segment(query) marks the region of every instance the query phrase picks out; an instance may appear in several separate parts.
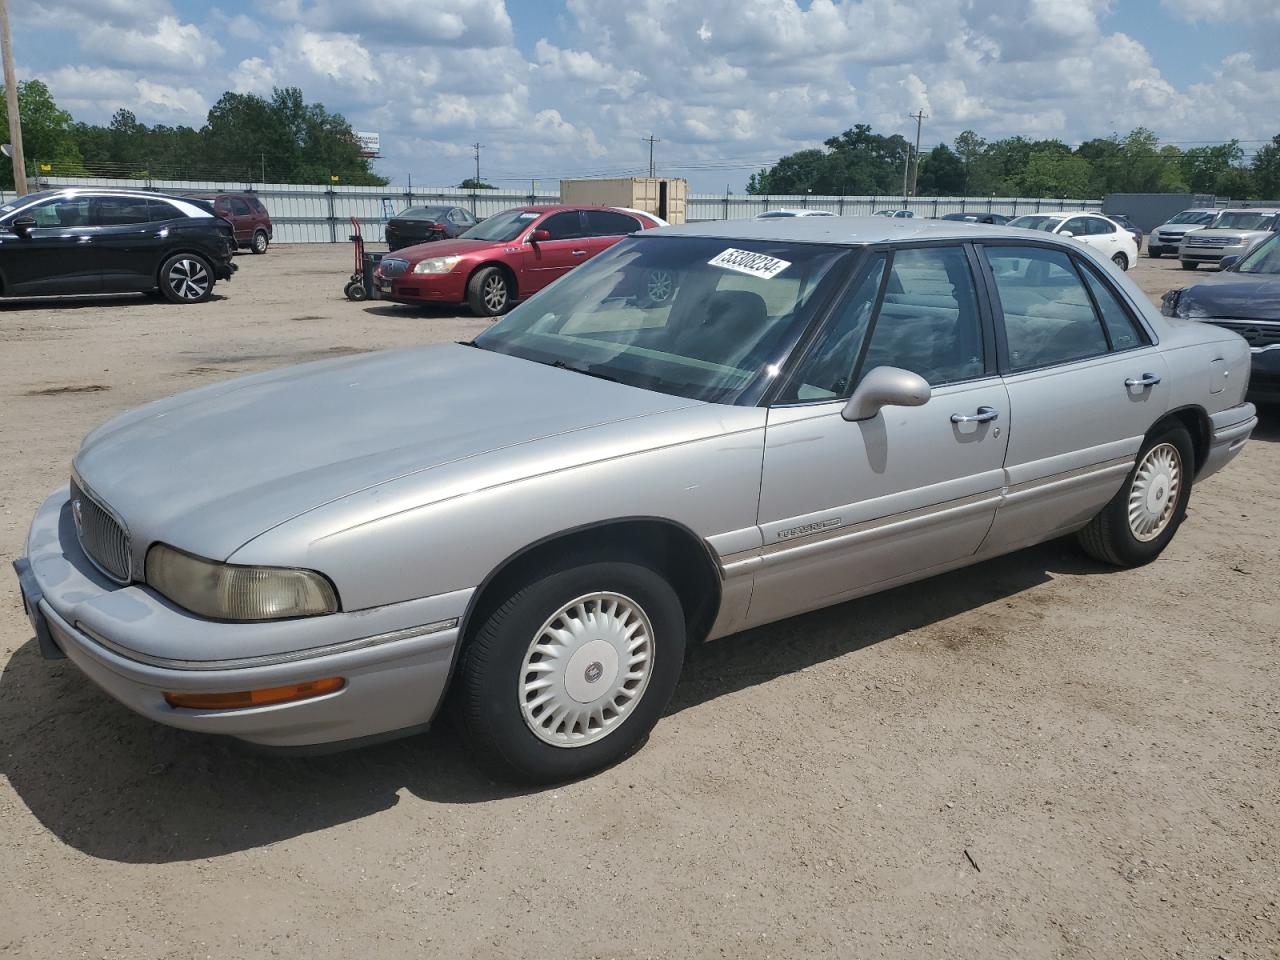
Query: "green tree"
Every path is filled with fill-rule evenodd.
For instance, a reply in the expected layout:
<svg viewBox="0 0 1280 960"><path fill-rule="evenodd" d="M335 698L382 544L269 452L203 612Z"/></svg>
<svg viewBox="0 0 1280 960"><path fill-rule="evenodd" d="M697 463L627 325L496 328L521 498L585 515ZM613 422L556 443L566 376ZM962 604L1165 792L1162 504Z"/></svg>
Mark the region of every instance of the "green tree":
<svg viewBox="0 0 1280 960"><path fill-rule="evenodd" d="M964 164L960 157L945 144L940 144L922 158L917 191L918 195L946 196L964 193L966 185L966 173Z"/></svg>
<svg viewBox="0 0 1280 960"><path fill-rule="evenodd" d="M72 115L57 106L45 84L36 78L18 84L18 98L25 158L29 169L39 173L36 164L49 164L55 173L78 175L83 173L82 158L76 142ZM3 89L0 85L0 126L4 139L8 140L8 111ZM0 188L13 189L12 165L6 161L0 165Z"/></svg>
<svg viewBox="0 0 1280 960"><path fill-rule="evenodd" d="M1280 199L1280 134L1276 134L1271 143L1259 149L1255 155L1251 167L1257 195L1263 199Z"/></svg>
<svg viewBox="0 0 1280 960"><path fill-rule="evenodd" d="M1021 195L1037 197L1081 197L1088 192L1091 170L1088 160L1070 153L1063 154L1055 150L1046 150L1032 154L1024 171L1018 175L1016 181Z"/></svg>
<svg viewBox="0 0 1280 960"><path fill-rule="evenodd" d="M1191 148L1183 153L1180 168L1182 177L1192 191L1199 193L1215 193L1218 179L1226 174L1243 159L1243 151L1235 139L1223 144Z"/></svg>
<svg viewBox="0 0 1280 960"><path fill-rule="evenodd" d="M473 177L470 177L465 179L458 185L459 189L469 190L496 189L493 185Z"/></svg>
<svg viewBox="0 0 1280 960"><path fill-rule="evenodd" d="M1246 199L1259 196L1257 184L1252 170L1246 167L1233 166L1221 172L1214 181L1212 192L1217 196L1236 199Z"/></svg>

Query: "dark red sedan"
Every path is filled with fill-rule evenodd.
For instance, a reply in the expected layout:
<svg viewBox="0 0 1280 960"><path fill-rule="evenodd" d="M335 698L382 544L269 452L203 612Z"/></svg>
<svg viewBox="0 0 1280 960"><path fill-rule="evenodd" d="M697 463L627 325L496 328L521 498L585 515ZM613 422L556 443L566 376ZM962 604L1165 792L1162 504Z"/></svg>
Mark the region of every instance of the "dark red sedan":
<svg viewBox="0 0 1280 960"><path fill-rule="evenodd" d="M375 276L381 298L407 304L467 304L477 316L494 316L504 312L517 300L527 298L565 273L616 243L626 234L658 226L659 222L641 213L610 208L554 205L532 205L503 211L475 225L457 238L403 248L382 259Z"/></svg>

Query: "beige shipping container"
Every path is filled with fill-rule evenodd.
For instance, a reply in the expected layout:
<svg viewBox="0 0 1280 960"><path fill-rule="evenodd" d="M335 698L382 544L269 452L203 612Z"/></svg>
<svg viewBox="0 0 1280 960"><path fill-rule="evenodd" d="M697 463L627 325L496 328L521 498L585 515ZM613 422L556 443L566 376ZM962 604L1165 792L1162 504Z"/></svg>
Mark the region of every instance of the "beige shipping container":
<svg viewBox="0 0 1280 960"><path fill-rule="evenodd" d="M625 207L647 212L674 224L685 222L688 185L684 178L618 178L610 179L560 180L560 202L567 204Z"/></svg>

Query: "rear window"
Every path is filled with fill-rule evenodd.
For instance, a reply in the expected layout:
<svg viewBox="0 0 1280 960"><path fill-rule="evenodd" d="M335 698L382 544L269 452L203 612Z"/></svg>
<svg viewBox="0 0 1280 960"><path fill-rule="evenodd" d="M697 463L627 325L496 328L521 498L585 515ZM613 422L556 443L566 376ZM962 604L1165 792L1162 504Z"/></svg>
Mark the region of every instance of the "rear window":
<svg viewBox="0 0 1280 960"><path fill-rule="evenodd" d="M451 208L443 207L410 207L397 214L397 217L403 219L426 220L436 220L444 218L448 213Z"/></svg>

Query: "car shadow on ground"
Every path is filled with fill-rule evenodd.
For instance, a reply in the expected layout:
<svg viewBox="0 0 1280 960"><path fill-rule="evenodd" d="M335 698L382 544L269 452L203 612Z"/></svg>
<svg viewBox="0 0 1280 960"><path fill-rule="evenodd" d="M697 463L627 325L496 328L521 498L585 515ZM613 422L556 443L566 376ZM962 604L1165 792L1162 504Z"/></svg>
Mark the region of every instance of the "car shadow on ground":
<svg viewBox="0 0 1280 960"><path fill-rule="evenodd" d="M95 688L67 661L43 661L33 640L14 653L0 679L0 771L39 821L65 843L91 856L123 862L151 863L187 861L262 846L375 814L395 806L402 788L429 802L468 804L532 792L490 780L474 765L448 721L422 735L329 756L303 757L264 753L226 739L192 734L151 723L129 712ZM959 571L720 640L693 649L668 713L674 713L868 647L881 641L1034 588L1058 575L1103 573L1108 569L1085 558L1070 542L1058 541ZM963 652L962 638L950 647Z"/></svg>
<svg viewBox="0 0 1280 960"><path fill-rule="evenodd" d="M365 314L376 317L402 318L415 317L426 319L474 320L478 319L471 315L463 304L403 304L383 301L379 302L375 301L363 307Z"/></svg>
<svg viewBox="0 0 1280 960"><path fill-rule="evenodd" d="M140 307L171 308L189 304L175 304L160 296L132 293L86 295L82 296L10 298L0 300L0 312L22 312L27 310L72 309L112 307L126 306L131 308ZM217 302L227 299L224 295L214 292L203 303Z"/></svg>
<svg viewBox="0 0 1280 960"><path fill-rule="evenodd" d="M1253 433L1251 439L1273 442L1280 442L1280 404L1258 404L1258 424Z"/></svg>

